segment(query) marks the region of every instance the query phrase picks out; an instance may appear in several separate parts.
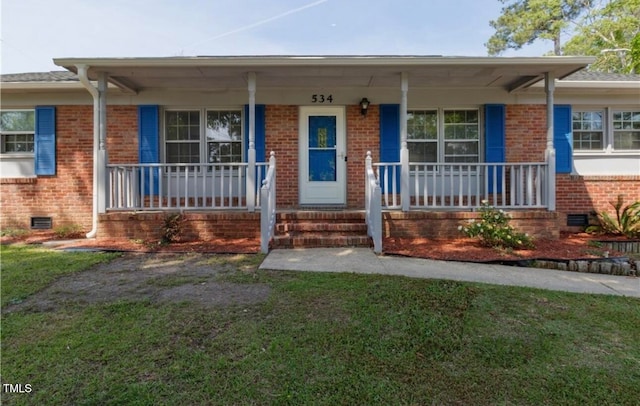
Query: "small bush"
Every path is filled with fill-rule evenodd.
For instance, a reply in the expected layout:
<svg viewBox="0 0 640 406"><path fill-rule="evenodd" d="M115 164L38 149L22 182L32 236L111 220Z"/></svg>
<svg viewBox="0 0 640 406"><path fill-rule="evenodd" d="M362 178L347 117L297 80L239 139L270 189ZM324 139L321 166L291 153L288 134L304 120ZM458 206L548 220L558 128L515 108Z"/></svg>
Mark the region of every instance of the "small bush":
<svg viewBox="0 0 640 406"><path fill-rule="evenodd" d="M161 243L166 244L174 243L179 241L182 231L182 224L184 220L184 216L180 213L173 213L167 215L164 219L162 228L161 229Z"/></svg>
<svg viewBox="0 0 640 406"><path fill-rule="evenodd" d="M458 227L459 230L469 237L478 238L483 245L496 248L509 248L513 249L524 248L533 248L534 245L531 237L524 233L517 232L509 223L510 219L508 214L502 210L498 210L491 206L484 200L480 209L481 218L478 222L474 219L470 220L465 224Z"/></svg>
<svg viewBox="0 0 640 406"><path fill-rule="evenodd" d="M610 202L610 204L615 210L615 217L610 216L605 210L596 214L600 225L589 226L586 231L592 233L599 233L619 235L623 235L629 238L635 238L640 237L640 200L624 206L624 196L618 195L616 202Z"/></svg>
<svg viewBox="0 0 640 406"><path fill-rule="evenodd" d="M60 239L77 238L82 237L83 232L82 227L77 224L64 224L66 225L57 226L53 229L55 236Z"/></svg>

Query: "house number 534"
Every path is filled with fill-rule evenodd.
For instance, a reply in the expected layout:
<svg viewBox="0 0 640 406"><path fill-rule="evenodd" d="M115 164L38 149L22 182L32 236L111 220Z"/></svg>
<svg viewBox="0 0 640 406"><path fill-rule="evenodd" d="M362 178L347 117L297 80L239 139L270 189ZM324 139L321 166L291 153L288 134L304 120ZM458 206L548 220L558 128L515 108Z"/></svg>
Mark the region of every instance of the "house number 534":
<svg viewBox="0 0 640 406"><path fill-rule="evenodd" d="M314 103L327 103L325 102L332 103L333 101L333 97L331 94L327 95L321 94L313 94L311 98L313 104Z"/></svg>

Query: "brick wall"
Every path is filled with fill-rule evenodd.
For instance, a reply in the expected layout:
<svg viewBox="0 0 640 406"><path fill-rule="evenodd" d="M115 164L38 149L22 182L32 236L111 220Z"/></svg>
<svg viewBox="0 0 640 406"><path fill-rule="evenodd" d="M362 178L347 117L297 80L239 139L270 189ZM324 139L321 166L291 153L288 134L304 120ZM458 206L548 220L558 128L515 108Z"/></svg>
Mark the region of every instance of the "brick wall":
<svg viewBox="0 0 640 406"><path fill-rule="evenodd" d="M180 237L182 241L203 241L220 238L237 239L260 239L260 213L236 212L226 212L222 211L205 213L199 212L184 212L184 221L181 225ZM170 213L160 212L114 212L99 215L98 230L98 239L124 239L150 241L156 241L162 239L164 221Z"/></svg>
<svg viewBox="0 0 640 406"><path fill-rule="evenodd" d="M298 106L286 105L267 105L265 113L266 149L267 155L272 151L276 153L277 167L276 193L278 208L289 208L296 207L299 201L298 192L298 184L299 180L298 171L299 166L298 155L299 150L298 133Z"/></svg>
<svg viewBox="0 0 640 406"><path fill-rule="evenodd" d="M616 201L618 195L623 195L625 204L640 200L640 176L579 176L566 174L557 176L557 211L561 213L560 223L563 230L572 231L578 231L578 229L566 226L566 220L567 214L590 214L594 212L606 211L614 215L614 210L610 203Z"/></svg>
<svg viewBox="0 0 640 406"><path fill-rule="evenodd" d="M383 237L405 237L409 238L417 236L432 238L452 238L462 236L457 227L470 219L480 219L480 212L465 212L443 211L438 212L424 211L416 211L408 212L394 211L383 213ZM531 211L507 211L511 218L510 224L515 227L518 231L527 233L536 238L559 238L558 213L543 211Z"/></svg>
<svg viewBox="0 0 640 406"><path fill-rule="evenodd" d="M546 105L506 105L506 112L505 124L506 134L505 140L506 150L506 162L543 162L545 158L544 154L546 147Z"/></svg>
<svg viewBox="0 0 640 406"><path fill-rule="evenodd" d="M56 106L56 149L57 159L56 176L40 176L35 179L3 179L1 184L0 203L2 207L1 226L13 228L30 228L30 217L52 217L54 228L65 225L79 225L85 232L91 230L92 218L93 165L93 106ZM109 106L107 111L108 123L108 150L111 161L130 162L137 162L137 111L135 106Z"/></svg>
<svg viewBox="0 0 640 406"><path fill-rule="evenodd" d="M347 106L346 115L347 137L347 152L348 156L347 167L347 205L349 208L364 209L364 195L365 159L367 151L371 151L374 162L379 162L380 141L379 132L379 106L375 105L370 106L366 116L362 116L360 106Z"/></svg>

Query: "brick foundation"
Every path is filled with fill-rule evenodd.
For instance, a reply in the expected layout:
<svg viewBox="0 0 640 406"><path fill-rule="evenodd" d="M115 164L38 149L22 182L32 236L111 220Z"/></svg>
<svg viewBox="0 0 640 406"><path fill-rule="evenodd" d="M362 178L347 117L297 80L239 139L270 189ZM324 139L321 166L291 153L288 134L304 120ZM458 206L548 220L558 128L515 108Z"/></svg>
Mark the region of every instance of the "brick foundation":
<svg viewBox="0 0 640 406"><path fill-rule="evenodd" d="M457 227L469 219L480 219L480 212L458 212L448 211L442 212L420 211L403 212L398 211L383 212L383 237L400 237L453 238L462 236ZM536 238L559 238L558 214L545 211L508 211L511 218L510 224L520 232L524 232Z"/></svg>
<svg viewBox="0 0 640 406"><path fill-rule="evenodd" d="M183 241L203 241L220 238L235 239L260 239L260 212L185 212L180 234ZM166 217L173 213L165 212L114 212L99 215L98 230L98 239L152 240L160 240L163 235L163 225Z"/></svg>

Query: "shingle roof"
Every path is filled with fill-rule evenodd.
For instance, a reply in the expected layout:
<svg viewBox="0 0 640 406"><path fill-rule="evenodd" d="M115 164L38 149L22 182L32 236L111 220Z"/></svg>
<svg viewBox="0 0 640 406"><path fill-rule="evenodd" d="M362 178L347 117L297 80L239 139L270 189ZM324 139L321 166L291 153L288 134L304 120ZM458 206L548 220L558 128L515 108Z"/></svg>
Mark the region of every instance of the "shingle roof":
<svg viewBox="0 0 640 406"><path fill-rule="evenodd" d="M3 82L67 82L75 82L79 81L76 74L68 71L54 71L50 72L34 72L26 73L6 74L0 75L0 81Z"/></svg>
<svg viewBox="0 0 640 406"><path fill-rule="evenodd" d="M563 81L600 81L607 82L630 81L640 81L640 75L638 74L605 73L601 72L583 71L579 71L563 79Z"/></svg>

